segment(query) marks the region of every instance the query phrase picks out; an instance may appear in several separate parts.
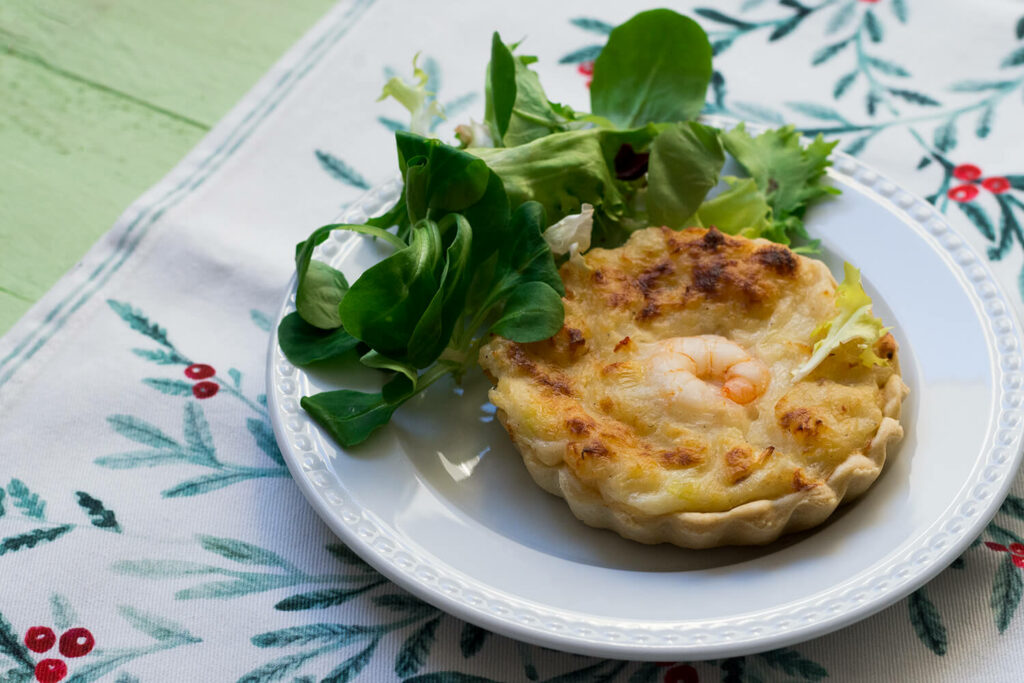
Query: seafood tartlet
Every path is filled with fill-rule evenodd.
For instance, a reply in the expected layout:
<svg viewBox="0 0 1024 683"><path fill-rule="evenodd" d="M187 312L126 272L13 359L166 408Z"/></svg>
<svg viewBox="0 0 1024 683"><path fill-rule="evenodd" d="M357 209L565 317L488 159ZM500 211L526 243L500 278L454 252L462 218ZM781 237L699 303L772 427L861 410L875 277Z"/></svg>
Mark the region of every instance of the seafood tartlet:
<svg viewBox="0 0 1024 683"><path fill-rule="evenodd" d="M564 327L550 340L522 345L496 336L481 349L480 362L494 383L489 397L534 480L545 490L565 498L575 515L584 522L645 543L668 542L691 548L768 543L785 533L806 529L824 521L840 504L865 492L883 470L887 445L903 437L899 410L908 390L900 378L896 341L887 333L871 349L883 362L864 365L855 346L839 346L803 378L795 371L811 357L815 335L837 312L837 285L826 266L766 240L727 236L716 230L650 228L634 233L626 244L616 249L596 249L565 262L560 271L566 289Z"/></svg>

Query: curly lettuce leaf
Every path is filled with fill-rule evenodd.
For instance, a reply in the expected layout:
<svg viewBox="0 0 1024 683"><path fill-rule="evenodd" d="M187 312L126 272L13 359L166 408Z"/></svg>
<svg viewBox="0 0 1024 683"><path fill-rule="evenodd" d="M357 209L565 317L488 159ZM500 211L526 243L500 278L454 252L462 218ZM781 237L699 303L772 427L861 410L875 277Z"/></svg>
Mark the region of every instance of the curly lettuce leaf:
<svg viewBox="0 0 1024 683"><path fill-rule="evenodd" d="M742 124L721 134L725 148L751 176L772 210L772 227L763 234L765 238L788 245L796 238L809 239L802 221L808 205L829 195L839 194L839 190L823 182L826 169L830 164L829 155L838 142L825 142L820 134L805 146L801 144L800 135L792 125L766 131L755 137L751 136Z"/></svg>
<svg viewBox="0 0 1024 683"><path fill-rule="evenodd" d="M428 74L417 66L418 54L413 60L413 82L408 82L397 76L393 77L387 81L377 101L392 97L410 112L411 116L409 131L421 135L428 135L435 118L444 119L444 113L441 107L434 97L434 93L427 90Z"/></svg>
<svg viewBox="0 0 1024 683"><path fill-rule="evenodd" d="M866 366L880 365L887 362L874 353L873 347L890 329L883 326L882 321L871 313L872 300L863 289L859 270L848 263L844 263L844 281L838 286L836 301L838 312L834 318L824 323L815 330L812 336L818 338L810 358L793 372L794 380L798 381L805 377L841 346L845 344L854 344L859 353L859 361Z"/></svg>

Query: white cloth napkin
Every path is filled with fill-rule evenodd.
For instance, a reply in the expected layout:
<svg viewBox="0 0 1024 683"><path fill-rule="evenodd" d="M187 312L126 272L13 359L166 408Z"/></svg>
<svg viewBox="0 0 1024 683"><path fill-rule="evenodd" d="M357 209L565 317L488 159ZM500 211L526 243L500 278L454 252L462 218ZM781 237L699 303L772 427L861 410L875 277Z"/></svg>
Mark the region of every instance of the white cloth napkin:
<svg viewBox="0 0 1024 683"><path fill-rule="evenodd" d="M878 615L826 637L771 653L715 662L648 664L595 660L524 645L482 631L419 603L366 568L319 521L288 476L270 430L262 391L270 322L292 271L292 246L366 188L396 173L391 127L406 117L394 102L374 103L387 73L408 73L417 50L450 117L437 134L451 140L451 122L482 114L483 71L493 28L539 57L543 83L554 98L587 109L586 71L610 29L639 8L615 2L411 3L394 0L344 0L304 37L168 177L138 200L76 267L0 343L0 680L144 681L415 680L443 682L550 680L597 681L970 680L1009 681L1024 677L1024 544L1024 489L1020 482L981 542L925 589ZM706 0L672 4L700 18L719 48L711 110L762 121L787 121L840 134L843 147L938 205L991 264L1020 309L1024 255L1024 6L1020 1L888 0Z"/></svg>

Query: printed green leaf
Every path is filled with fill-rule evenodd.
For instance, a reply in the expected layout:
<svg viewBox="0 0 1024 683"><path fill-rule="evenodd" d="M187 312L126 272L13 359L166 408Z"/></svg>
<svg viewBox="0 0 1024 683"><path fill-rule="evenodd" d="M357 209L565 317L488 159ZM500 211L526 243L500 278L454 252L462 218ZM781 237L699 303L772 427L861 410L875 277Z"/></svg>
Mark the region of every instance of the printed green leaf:
<svg viewBox="0 0 1024 683"><path fill-rule="evenodd" d="M284 656L270 661L238 679L238 683L269 683L283 680L303 667L310 659L324 654L333 650L335 645L327 645L322 647Z"/></svg>
<svg viewBox="0 0 1024 683"><path fill-rule="evenodd" d="M576 64L584 62L593 61L600 55L603 45L589 45L566 54L559 59L559 64Z"/></svg>
<svg viewBox="0 0 1024 683"><path fill-rule="evenodd" d="M269 332L273 326L270 317L264 313L256 309L250 309L250 317L252 321L257 327L265 332Z"/></svg>
<svg viewBox="0 0 1024 683"><path fill-rule="evenodd" d="M174 347L167 338L165 330L155 323L151 323L146 316L126 303L108 299L107 303L132 329L152 339L170 350L175 351Z"/></svg>
<svg viewBox="0 0 1024 683"><path fill-rule="evenodd" d="M817 66L822 64L829 60L838 54L851 43L851 39L847 39L833 44L827 45L815 52L812 58L812 65Z"/></svg>
<svg viewBox="0 0 1024 683"><path fill-rule="evenodd" d="M937 149L942 152L947 152L953 149L957 143L957 137L956 118L951 118L944 124L936 129L934 133L934 142Z"/></svg>
<svg viewBox="0 0 1024 683"><path fill-rule="evenodd" d="M175 593L175 598L179 600L208 599L230 599L267 591L294 585L302 582L302 576L293 574L262 574L250 573L248 574L238 574L239 578L229 581L221 581L204 583L190 588L180 590Z"/></svg>
<svg viewBox="0 0 1024 683"><path fill-rule="evenodd" d="M240 387L242 380L242 373L238 369L234 368L230 368L227 374L231 379L236 389Z"/></svg>
<svg viewBox="0 0 1024 683"><path fill-rule="evenodd" d="M788 35L796 29L807 15L807 13L798 13L784 23L778 25L769 35L769 41L774 42Z"/></svg>
<svg viewBox="0 0 1024 683"><path fill-rule="evenodd" d="M992 123L995 113L995 106L991 103L980 112L975 128L975 134L980 138L985 138L990 134L992 127Z"/></svg>
<svg viewBox="0 0 1024 683"><path fill-rule="evenodd" d="M129 469L139 467L152 467L166 464L188 462L190 457L181 451L139 451L97 458L93 461L98 465L112 469Z"/></svg>
<svg viewBox="0 0 1024 683"><path fill-rule="evenodd" d="M967 216L982 235L991 241L995 239L995 231L992 223L986 211L980 206L974 203L955 202L956 204L963 213Z"/></svg>
<svg viewBox="0 0 1024 683"><path fill-rule="evenodd" d="M595 61L590 93L592 112L607 119L619 128L627 129L639 127L651 122L673 122L691 120L699 114L704 104L707 87L711 76L711 48L706 34L695 21L670 10L659 9L639 13L611 31L607 43ZM638 74L644 75L638 83Z"/></svg>
<svg viewBox="0 0 1024 683"><path fill-rule="evenodd" d="M780 126L784 124L785 119L781 114L770 108L760 104L749 102L738 102L733 102L733 107L741 113L752 119L775 124Z"/></svg>
<svg viewBox="0 0 1024 683"><path fill-rule="evenodd" d="M694 122L690 122L666 128L652 142L649 163L647 205L650 218L653 224L666 226L676 229L687 227L686 222L694 215L712 187L717 184L720 171L725 161L723 148L716 129Z"/></svg>
<svg viewBox="0 0 1024 683"><path fill-rule="evenodd" d="M379 641L375 640L370 645L354 656L344 662L339 666L330 672L320 683L347 683L355 678L367 665L371 661L373 653L378 645Z"/></svg>
<svg viewBox="0 0 1024 683"><path fill-rule="evenodd" d="M29 683L36 680L33 670L30 668L16 668L8 670L0 676L0 683Z"/></svg>
<svg viewBox="0 0 1024 683"><path fill-rule="evenodd" d="M122 605L117 608L122 617L135 629L150 636L159 641L177 640L187 642L200 642L200 640L191 634L186 628L175 622L129 606Z"/></svg>
<svg viewBox="0 0 1024 683"><path fill-rule="evenodd" d="M658 683L661 668L656 662L643 662L633 673L626 683Z"/></svg>
<svg viewBox="0 0 1024 683"><path fill-rule="evenodd" d="M490 678L462 673L457 671L443 671L424 674L405 679L404 683L502 683Z"/></svg>
<svg viewBox="0 0 1024 683"><path fill-rule="evenodd" d="M972 79L968 79L954 83L949 89L955 92L980 92L990 90L1000 90L1015 86L1017 82L1012 80L990 81Z"/></svg>
<svg viewBox="0 0 1024 683"><path fill-rule="evenodd" d="M321 609L342 604L382 584L384 580L380 580L355 589L323 589L295 595L280 601L275 605L275 609L283 611L299 611L313 609Z"/></svg>
<svg viewBox="0 0 1024 683"><path fill-rule="evenodd" d="M249 565L274 566L294 571L294 566L274 552L246 542L230 538L205 535L197 535L196 537L202 548L234 562Z"/></svg>
<svg viewBox="0 0 1024 683"><path fill-rule="evenodd" d="M373 627L325 623L319 623L286 628L253 636L250 641L257 647L263 648L282 647L294 645L307 645L313 643L330 643L339 647L365 639L381 632L381 628Z"/></svg>
<svg viewBox="0 0 1024 683"><path fill-rule="evenodd" d="M910 620L919 639L935 654L940 656L946 653L948 644L947 633L940 614L935 606L927 596L924 587L909 595L908 605Z"/></svg>
<svg viewBox="0 0 1024 683"><path fill-rule="evenodd" d="M841 3L840 5L830 18L826 26L826 34L830 35L836 33L845 26L849 24L850 20L855 16L857 6L856 2L851 1Z"/></svg>
<svg viewBox="0 0 1024 683"><path fill-rule="evenodd" d="M176 380L156 378L144 378L142 382L166 395L179 396L187 396L192 394L192 384L183 380Z"/></svg>
<svg viewBox="0 0 1024 683"><path fill-rule="evenodd" d="M595 664L546 679L542 683L609 683L627 666L628 662L612 660L603 660Z"/></svg>
<svg viewBox="0 0 1024 683"><path fill-rule="evenodd" d="M893 95L913 104L924 106L941 106L938 101L928 96L918 92L905 89L897 89L891 88L887 90Z"/></svg>
<svg viewBox="0 0 1024 683"><path fill-rule="evenodd" d="M282 468L275 468L271 469L230 469L201 476L188 480L162 492L161 496L166 498L187 497L204 494L253 478L280 477L289 476L287 470Z"/></svg>
<svg viewBox="0 0 1024 683"><path fill-rule="evenodd" d="M162 365L171 365L175 364L184 365L188 365L188 360L181 356L175 351L168 351L160 349L153 350L137 348L133 348L132 352L136 355L146 360Z"/></svg>
<svg viewBox="0 0 1024 683"><path fill-rule="evenodd" d="M385 594L387 595L376 596L373 601L376 605L397 611L419 613L436 611L435 608L420 600L410 595L404 594Z"/></svg>
<svg viewBox="0 0 1024 683"><path fill-rule="evenodd" d="M867 63L879 71L888 75L899 77L908 77L912 74L901 66L892 62L875 57L868 56L866 59Z"/></svg>
<svg viewBox="0 0 1024 683"><path fill-rule="evenodd" d="M1024 45L1008 55L1001 63L1000 66L1004 68L1010 68L1024 64Z"/></svg>
<svg viewBox="0 0 1024 683"><path fill-rule="evenodd" d="M480 651L490 634L490 632L466 621L463 626L460 637L460 649L464 658L468 659L476 654Z"/></svg>
<svg viewBox="0 0 1024 683"><path fill-rule="evenodd" d="M696 8L693 13L715 22L748 30L756 27L755 25L727 15L717 10L708 8Z"/></svg>
<svg viewBox="0 0 1024 683"><path fill-rule="evenodd" d="M440 616L427 622L408 637L400 649L395 662L395 673L403 678L417 673L424 664L435 640L437 628L441 620Z"/></svg>
<svg viewBox="0 0 1024 683"><path fill-rule="evenodd" d="M609 35L614 28L613 25L595 18L589 17L577 17L569 20L570 24L587 31L602 35Z"/></svg>
<svg viewBox="0 0 1024 683"><path fill-rule="evenodd" d="M366 179L355 169L339 158L327 152L320 150L316 150L315 155L321 167L336 179L350 186L365 190L369 189L370 185Z"/></svg>
<svg viewBox="0 0 1024 683"><path fill-rule="evenodd" d="M745 683L744 678L746 663L745 657L732 657L722 661L720 667L723 673L722 683Z"/></svg>
<svg viewBox="0 0 1024 683"><path fill-rule="evenodd" d="M35 667L35 664L30 653L16 634L8 620L0 612L0 651L21 664L31 672Z"/></svg>
<svg viewBox="0 0 1024 683"><path fill-rule="evenodd" d="M1001 634L1008 628L1024 594L1024 580L1022 580L1022 570L1016 567L1011 556L1008 552L1002 559L994 576L990 602L997 628Z"/></svg>
<svg viewBox="0 0 1024 683"><path fill-rule="evenodd" d="M3 501L6 494L4 489L0 486L0 517L4 516L5 512L5 509L3 505Z"/></svg>
<svg viewBox="0 0 1024 683"><path fill-rule="evenodd" d="M853 71L839 78L836 83L833 90L833 95L836 100L841 98L857 78L860 72L858 71Z"/></svg>
<svg viewBox="0 0 1024 683"><path fill-rule="evenodd" d="M183 429L186 446L192 457L198 461L212 464L217 463L211 430L202 408L197 401L190 401L185 404L183 420Z"/></svg>
<svg viewBox="0 0 1024 683"><path fill-rule="evenodd" d="M349 548L342 544L328 544L326 548L328 552L341 562L366 569L373 569L365 561Z"/></svg>
<svg viewBox="0 0 1024 683"><path fill-rule="evenodd" d="M817 681L827 677L828 673L826 669L816 662L805 658L797 651L791 648L782 648L755 655L773 668L791 676L798 676L804 680Z"/></svg>
<svg viewBox="0 0 1024 683"><path fill-rule="evenodd" d="M279 465L284 466L285 462L279 449L272 429L264 420L250 417L246 420L247 429L253 437L258 447L272 460Z"/></svg>
<svg viewBox="0 0 1024 683"><path fill-rule="evenodd" d="M53 621L55 627L62 630L67 629L78 623L78 618L68 599L63 595L54 593L50 596L50 604Z"/></svg>
<svg viewBox="0 0 1024 683"><path fill-rule="evenodd" d="M1024 499L1011 494L1005 499L1000 508L1000 512L1013 516L1024 521Z"/></svg>
<svg viewBox="0 0 1024 683"><path fill-rule="evenodd" d="M908 12L906 2L906 0L891 0L890 7L894 14L901 23L907 23L908 17Z"/></svg>
<svg viewBox="0 0 1024 683"><path fill-rule="evenodd" d="M114 563L111 568L115 573L140 576L148 578L164 578L219 573L225 571L220 568L188 561L166 560L139 560L129 561L125 560Z"/></svg>
<svg viewBox="0 0 1024 683"><path fill-rule="evenodd" d="M843 115L833 108L810 102L788 102L787 106L792 109L807 116L821 120L830 121L835 121L848 124L849 122Z"/></svg>
<svg viewBox="0 0 1024 683"><path fill-rule="evenodd" d="M278 341L285 356L295 365L304 366L312 363L339 358L356 348L360 342L342 327L326 330L307 323L296 310L283 318L278 328Z"/></svg>
<svg viewBox="0 0 1024 683"><path fill-rule="evenodd" d="M869 9L865 12L864 19L864 26L872 42L879 43L883 40L884 36L882 25L873 11Z"/></svg>
<svg viewBox="0 0 1024 683"><path fill-rule="evenodd" d="M13 506L19 508L24 516L41 520L44 519L44 514L46 503L40 499L39 495L31 492L28 488L20 479L15 478L11 479L7 487L7 492L10 496L10 501Z"/></svg>
<svg viewBox="0 0 1024 683"><path fill-rule="evenodd" d="M28 548L33 548L40 543L53 541L73 529L73 525L68 524L60 526L47 528L38 528L25 533L0 539L0 555Z"/></svg>
<svg viewBox="0 0 1024 683"><path fill-rule="evenodd" d="M84 491L77 491L76 494L78 505L83 508L90 518L93 525L99 528L110 529L120 534L121 529L112 510L107 509L102 502L94 498Z"/></svg>
<svg viewBox="0 0 1024 683"><path fill-rule="evenodd" d="M180 450L180 444L153 425L128 415L112 415L107 418L108 423L118 433L133 441L159 449Z"/></svg>

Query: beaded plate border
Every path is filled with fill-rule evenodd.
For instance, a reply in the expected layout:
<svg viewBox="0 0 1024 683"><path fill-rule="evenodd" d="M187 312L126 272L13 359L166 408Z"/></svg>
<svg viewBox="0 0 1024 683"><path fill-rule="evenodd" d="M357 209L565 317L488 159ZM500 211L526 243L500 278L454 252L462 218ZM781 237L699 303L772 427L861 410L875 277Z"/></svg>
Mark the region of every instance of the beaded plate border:
<svg viewBox="0 0 1024 683"><path fill-rule="evenodd" d="M600 656L640 659L695 659L747 654L795 643L849 625L898 601L939 573L982 531L1009 489L1021 455L1024 374L1018 323L1005 296L986 264L935 208L848 154L835 153L829 175L859 186L906 221L958 274L986 325L986 335L995 358L995 382L1001 392L995 431L987 436L980 463L945 514L881 566L857 580L797 602L762 611L751 617L729 617L713 621L650 624L595 617L546 607L500 591L408 546L395 530L358 505L343 484L325 466L337 451L299 407L299 372L284 357L273 335L268 356L268 399L275 433L292 475L312 505L336 534L382 573L406 589L456 616L509 636L548 647ZM396 199L402 184L394 180L368 191L348 207L339 222L361 223ZM335 232L320 248L319 256L337 265L346 253L341 247L353 234ZM294 310L294 276L277 319Z"/></svg>

